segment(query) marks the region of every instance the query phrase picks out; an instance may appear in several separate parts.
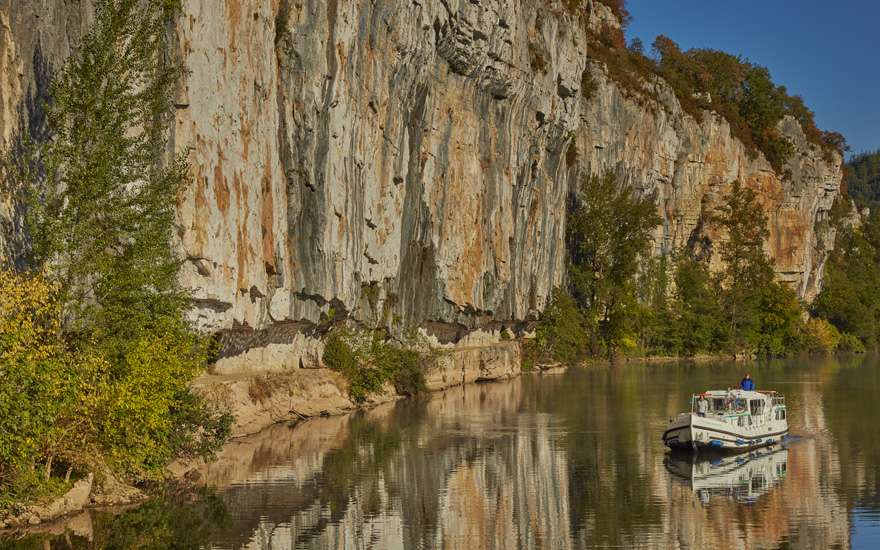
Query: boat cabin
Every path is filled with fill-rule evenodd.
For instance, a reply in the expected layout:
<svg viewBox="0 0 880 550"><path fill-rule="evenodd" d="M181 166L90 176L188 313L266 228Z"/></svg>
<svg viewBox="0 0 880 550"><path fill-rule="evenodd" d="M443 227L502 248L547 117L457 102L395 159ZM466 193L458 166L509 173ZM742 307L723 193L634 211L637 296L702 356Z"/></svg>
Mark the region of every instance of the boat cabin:
<svg viewBox="0 0 880 550"><path fill-rule="evenodd" d="M771 391L719 390L705 393L692 395L692 413L696 414L697 403L701 395L708 401L708 411L707 416L719 416L727 418L735 417L764 418L778 420L785 420L786 410L785 406L784 395Z"/></svg>

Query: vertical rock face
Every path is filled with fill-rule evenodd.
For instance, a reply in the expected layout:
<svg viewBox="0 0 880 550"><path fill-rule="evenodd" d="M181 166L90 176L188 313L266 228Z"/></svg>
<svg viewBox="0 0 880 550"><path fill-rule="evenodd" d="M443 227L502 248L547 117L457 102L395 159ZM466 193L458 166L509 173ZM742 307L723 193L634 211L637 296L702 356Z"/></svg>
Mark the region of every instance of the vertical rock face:
<svg viewBox="0 0 880 550"><path fill-rule="evenodd" d="M638 194L655 200L665 222L653 234L657 254L684 245L696 246L714 264L720 234L704 220L738 179L759 194L770 222L769 252L776 258L777 273L809 300L816 292L831 236L824 219L841 181L840 157L828 162L808 145L796 123L784 120L780 128L797 146L785 177L778 176L762 157L750 157L722 119L708 114L700 124L683 113L670 89L660 80L651 83L657 102L643 105L625 98L587 54L586 27L618 24L607 8L594 1L576 17L536 0L228 0L187 0L171 31L187 73L175 94L174 148L188 152L194 176L180 209L177 239L187 260L183 280L197 298L196 316L205 330L255 329L237 334L234 349L296 341L299 329L350 317L376 325L423 325L442 340L456 340L467 331L536 319L553 287L564 282L564 232L567 197L586 174L612 170ZM6 144L16 115L34 112L26 99L41 92L38 75L21 69L48 49L57 64L88 19L81 2L55 3L53 19L32 18L33 29L24 23L32 0L0 0L5 8L0 26L0 124ZM600 86L589 102L579 91L585 69Z"/></svg>
<svg viewBox="0 0 880 550"><path fill-rule="evenodd" d="M40 102L47 100L52 71L62 63L70 53L73 41L82 35L90 21L91 10L88 3L72 0L56 0L49 2L30 0L0 0L0 156L14 150L25 128L36 142L49 136ZM6 189L3 163L0 161L0 257L16 258L21 252L26 242L23 210L12 196L18 189Z"/></svg>

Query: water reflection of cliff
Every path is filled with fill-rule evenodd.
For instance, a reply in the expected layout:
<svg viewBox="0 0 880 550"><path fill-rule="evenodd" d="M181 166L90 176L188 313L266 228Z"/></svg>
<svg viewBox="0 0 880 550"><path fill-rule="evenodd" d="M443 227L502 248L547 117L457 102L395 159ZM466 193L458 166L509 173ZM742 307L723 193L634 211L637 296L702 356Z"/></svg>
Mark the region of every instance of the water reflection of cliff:
<svg viewBox="0 0 880 550"><path fill-rule="evenodd" d="M833 438L829 437L822 387L835 368L822 365L806 374L794 372L791 362L767 363L762 382L768 384L799 380L788 389L792 432L805 436L788 450L770 455L788 475L766 473L750 479L748 498L711 498L703 504L691 486L672 482L658 437L669 415L677 413L694 387L716 387L719 369L668 364L656 373L650 366L630 365L613 370L575 371L559 377L529 378L456 389L422 401L392 404L350 417L311 420L293 430L282 426L236 443L225 452L219 463L203 470L202 481L220 486L238 529L214 541L218 547L385 548L440 547L469 548L478 540L485 548L638 546L647 548L710 547L848 547L847 506L833 488L840 484L841 470Z"/></svg>
<svg viewBox="0 0 880 550"><path fill-rule="evenodd" d="M710 489L706 502L690 484L676 482L664 463L665 451L660 438L669 416L680 412L694 391L724 387L741 378L742 364L627 364L613 369L573 370L561 376L538 376L458 388L420 400L387 405L351 416L312 419L294 428L280 425L227 446L217 463L199 469L199 483L218 487L215 501L184 501L166 513L155 503L155 517L178 517L186 535L198 534L204 548L591 548L604 547L667 548L850 548L850 534L859 530L851 515L856 508L874 516L880 511L877 470L880 452L873 422L880 371L864 358L767 361L748 367L760 386L786 393L792 437L785 453L773 454L772 467L751 475L744 499ZM123 532L143 513L134 510L121 524ZM179 538L167 524L156 523L170 541ZM73 548L100 548L93 542L76 543ZM96 533L92 540L114 540L112 535ZM69 548L61 539L50 547ZM107 519L99 528L115 529Z"/></svg>
<svg viewBox="0 0 880 550"><path fill-rule="evenodd" d="M395 404L343 419L317 419L292 430L281 426L242 441L225 451L219 463L203 471L203 481L221 485L235 522L244 529L216 541L217 546L331 548L401 548L422 547L473 548L473 541L484 541L487 548L535 547L569 547L566 455L559 444L561 433L549 414L518 415L525 403L521 379L500 385L478 385L437 395L432 400Z"/></svg>

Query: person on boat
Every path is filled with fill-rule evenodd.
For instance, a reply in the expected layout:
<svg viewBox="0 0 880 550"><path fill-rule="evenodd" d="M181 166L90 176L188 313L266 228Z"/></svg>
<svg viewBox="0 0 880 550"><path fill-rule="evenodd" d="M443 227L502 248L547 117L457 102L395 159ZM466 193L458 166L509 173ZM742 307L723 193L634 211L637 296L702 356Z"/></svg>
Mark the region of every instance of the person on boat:
<svg viewBox="0 0 880 550"><path fill-rule="evenodd" d="M750 391L754 389L755 386L753 381L751 380L748 371L744 378L741 382L741 388L746 391Z"/></svg>
<svg viewBox="0 0 880 550"><path fill-rule="evenodd" d="M698 417L705 417L708 411L708 407L709 403L704 397L703 395L700 395L697 403L696 410Z"/></svg>

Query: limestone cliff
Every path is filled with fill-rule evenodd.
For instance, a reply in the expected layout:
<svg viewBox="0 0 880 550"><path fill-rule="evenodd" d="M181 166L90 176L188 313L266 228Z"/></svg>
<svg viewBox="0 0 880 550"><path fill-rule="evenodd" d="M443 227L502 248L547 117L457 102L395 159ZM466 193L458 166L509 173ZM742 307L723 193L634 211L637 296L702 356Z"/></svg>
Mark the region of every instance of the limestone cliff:
<svg viewBox="0 0 880 550"><path fill-rule="evenodd" d="M808 300L817 292L822 266L833 236L824 220L841 181L840 157L828 162L807 143L796 122L785 120L779 127L797 146L785 176L777 175L762 157L750 157L722 119L708 114L700 124L683 113L672 91L660 79L650 83L655 101L643 104L625 97L588 55L586 29L618 24L607 7L593 1L576 16L544 0L183 0L183 11L169 31L187 71L175 94L174 148L188 152L194 176L180 209L176 238L187 261L183 278L197 300L196 318L205 330L226 331L222 358L232 371L247 361L280 368L308 365L316 360L318 344L309 330L346 318L387 325L421 325L443 342L456 341L475 330L488 332L536 318L553 287L563 282L565 212L568 193L587 174L612 169L640 195L654 199L665 222L653 233L656 253L685 244L698 247L712 263L720 236L703 219L739 179L759 194L770 220L770 249L779 275ZM6 147L22 115L33 130L40 125L36 101L45 95L49 71L60 64L89 21L86 3L68 1L0 0L0 129ZM20 220L9 202L0 205L6 233L0 245L10 248ZM579 91L585 69L599 85L589 102ZM574 143L579 151L574 163L565 158Z"/></svg>

